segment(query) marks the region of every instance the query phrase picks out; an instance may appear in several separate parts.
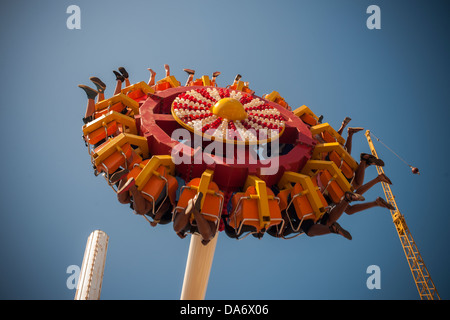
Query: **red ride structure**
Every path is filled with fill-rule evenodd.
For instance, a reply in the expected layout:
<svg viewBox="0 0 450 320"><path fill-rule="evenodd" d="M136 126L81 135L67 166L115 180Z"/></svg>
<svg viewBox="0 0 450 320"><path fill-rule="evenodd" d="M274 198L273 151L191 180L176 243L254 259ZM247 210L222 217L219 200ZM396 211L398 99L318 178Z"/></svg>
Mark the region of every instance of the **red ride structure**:
<svg viewBox="0 0 450 320"><path fill-rule="evenodd" d="M119 193L119 185L112 177L120 171L127 171L128 177L135 179L133 183L151 205L152 211L142 215L155 226L161 221L154 221L158 209L165 208L173 216L177 212L185 210L189 201L182 193L194 189L190 196L200 193L205 194L199 207L206 218L217 224L218 231L235 229L231 236L240 239L243 231L261 238L270 228L276 230L270 234L283 238L285 228L298 235L303 233L301 226L305 220L316 222L324 215L332 204L341 201L346 193L355 190L352 184L358 164L346 149L345 139L327 123L321 123L321 119L306 106L300 106L293 111L277 91L259 97L238 76L231 85L220 87L206 75L196 80L190 78L184 87L173 75L167 74L162 80L130 84L127 72L124 80L118 78L119 90L110 98L96 101L93 116L83 127L83 134L96 174L103 174L114 191ZM161 198L170 203L169 209L161 203ZM222 201L211 201L214 196L220 197ZM122 81L126 83L125 89L120 87ZM194 227L189 233L199 233ZM180 193L178 197L174 194L178 188Z"/></svg>

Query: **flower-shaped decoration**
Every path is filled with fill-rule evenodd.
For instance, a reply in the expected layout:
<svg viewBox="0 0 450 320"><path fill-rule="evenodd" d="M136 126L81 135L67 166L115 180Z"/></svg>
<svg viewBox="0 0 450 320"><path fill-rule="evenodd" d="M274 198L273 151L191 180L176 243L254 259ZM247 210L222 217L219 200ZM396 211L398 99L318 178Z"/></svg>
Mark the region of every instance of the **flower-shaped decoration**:
<svg viewBox="0 0 450 320"><path fill-rule="evenodd" d="M285 127L284 119L278 110L257 97L238 91L231 90L223 88L201 88L199 89L192 89L177 96L173 102L171 112L177 122L187 129L193 132L201 135L209 139L228 143L243 144L253 144L264 143L279 138L283 132Z"/></svg>

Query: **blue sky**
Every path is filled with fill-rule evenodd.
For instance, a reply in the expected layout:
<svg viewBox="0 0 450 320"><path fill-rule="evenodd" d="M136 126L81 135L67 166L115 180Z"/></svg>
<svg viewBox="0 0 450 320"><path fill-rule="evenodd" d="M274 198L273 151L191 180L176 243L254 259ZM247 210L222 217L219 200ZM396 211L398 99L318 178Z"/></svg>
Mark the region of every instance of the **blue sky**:
<svg viewBox="0 0 450 320"><path fill-rule="evenodd" d="M115 83L112 71L123 65L129 71L132 82L148 81L148 66L156 70L158 79L164 75L164 63L169 64L174 75L184 84L184 68L194 68L199 75L222 71L217 83L223 86L229 85L238 72L259 96L276 90L294 107L306 105L337 129L345 115L352 118L351 125L368 128L406 160L420 168L421 176L412 175L408 167L380 144L375 144L379 155L386 163L385 172L393 182L392 190L440 294L443 299L450 297L448 210L446 203L448 178L447 119L449 115L449 5L444 1L367 1L363 0L277 1L86 1L15 1L2 4L0 24L1 54L1 133L4 142L1 162L3 170L1 193L0 299L73 299L75 291L67 288L67 266L81 264L87 238L92 230L103 229L110 237L101 299L179 299L190 239L179 240L170 225L154 228L116 201L115 195L102 178L93 175L88 153L81 138L82 119L87 99L77 84L91 85L89 76L98 76L107 84L106 95L112 94ZM219 235L206 299L418 299L418 295L388 209L374 208L359 215L342 217L339 223L352 233L352 241L333 235L311 238L303 236L290 240L248 238L238 241ZM366 27L367 7L373 3L381 7L381 30L370 30ZM81 10L81 30L66 29L67 6L77 4ZM366 268L377 264L381 271L381 290L368 290ZM365 137L362 133L354 135L352 155L370 151ZM379 185L364 195L370 201L383 194ZM368 168L365 181L376 176L376 168Z"/></svg>

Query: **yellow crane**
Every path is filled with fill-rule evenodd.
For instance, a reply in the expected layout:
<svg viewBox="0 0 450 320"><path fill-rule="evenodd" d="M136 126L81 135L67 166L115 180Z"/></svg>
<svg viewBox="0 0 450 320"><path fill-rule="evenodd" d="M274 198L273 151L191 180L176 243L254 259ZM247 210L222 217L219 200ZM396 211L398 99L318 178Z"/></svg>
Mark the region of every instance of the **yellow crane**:
<svg viewBox="0 0 450 320"><path fill-rule="evenodd" d="M389 184L381 182L386 199L395 209L390 211L397 232L401 243L419 294L422 300L440 300L440 297L428 271L421 255L403 216L399 210ZM365 134L372 154L376 157L378 156L371 138L370 132L368 129ZM379 174L384 173L383 167L377 166L376 167Z"/></svg>

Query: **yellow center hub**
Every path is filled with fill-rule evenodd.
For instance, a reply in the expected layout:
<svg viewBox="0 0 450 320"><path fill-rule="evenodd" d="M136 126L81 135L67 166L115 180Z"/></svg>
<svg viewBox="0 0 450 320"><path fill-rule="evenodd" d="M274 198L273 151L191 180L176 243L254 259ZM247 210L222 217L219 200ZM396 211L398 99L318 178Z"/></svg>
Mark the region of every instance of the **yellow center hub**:
<svg viewBox="0 0 450 320"><path fill-rule="evenodd" d="M223 98L216 103L211 109L211 112L219 117L232 121L239 120L241 121L247 119L247 114L241 102L233 98Z"/></svg>

